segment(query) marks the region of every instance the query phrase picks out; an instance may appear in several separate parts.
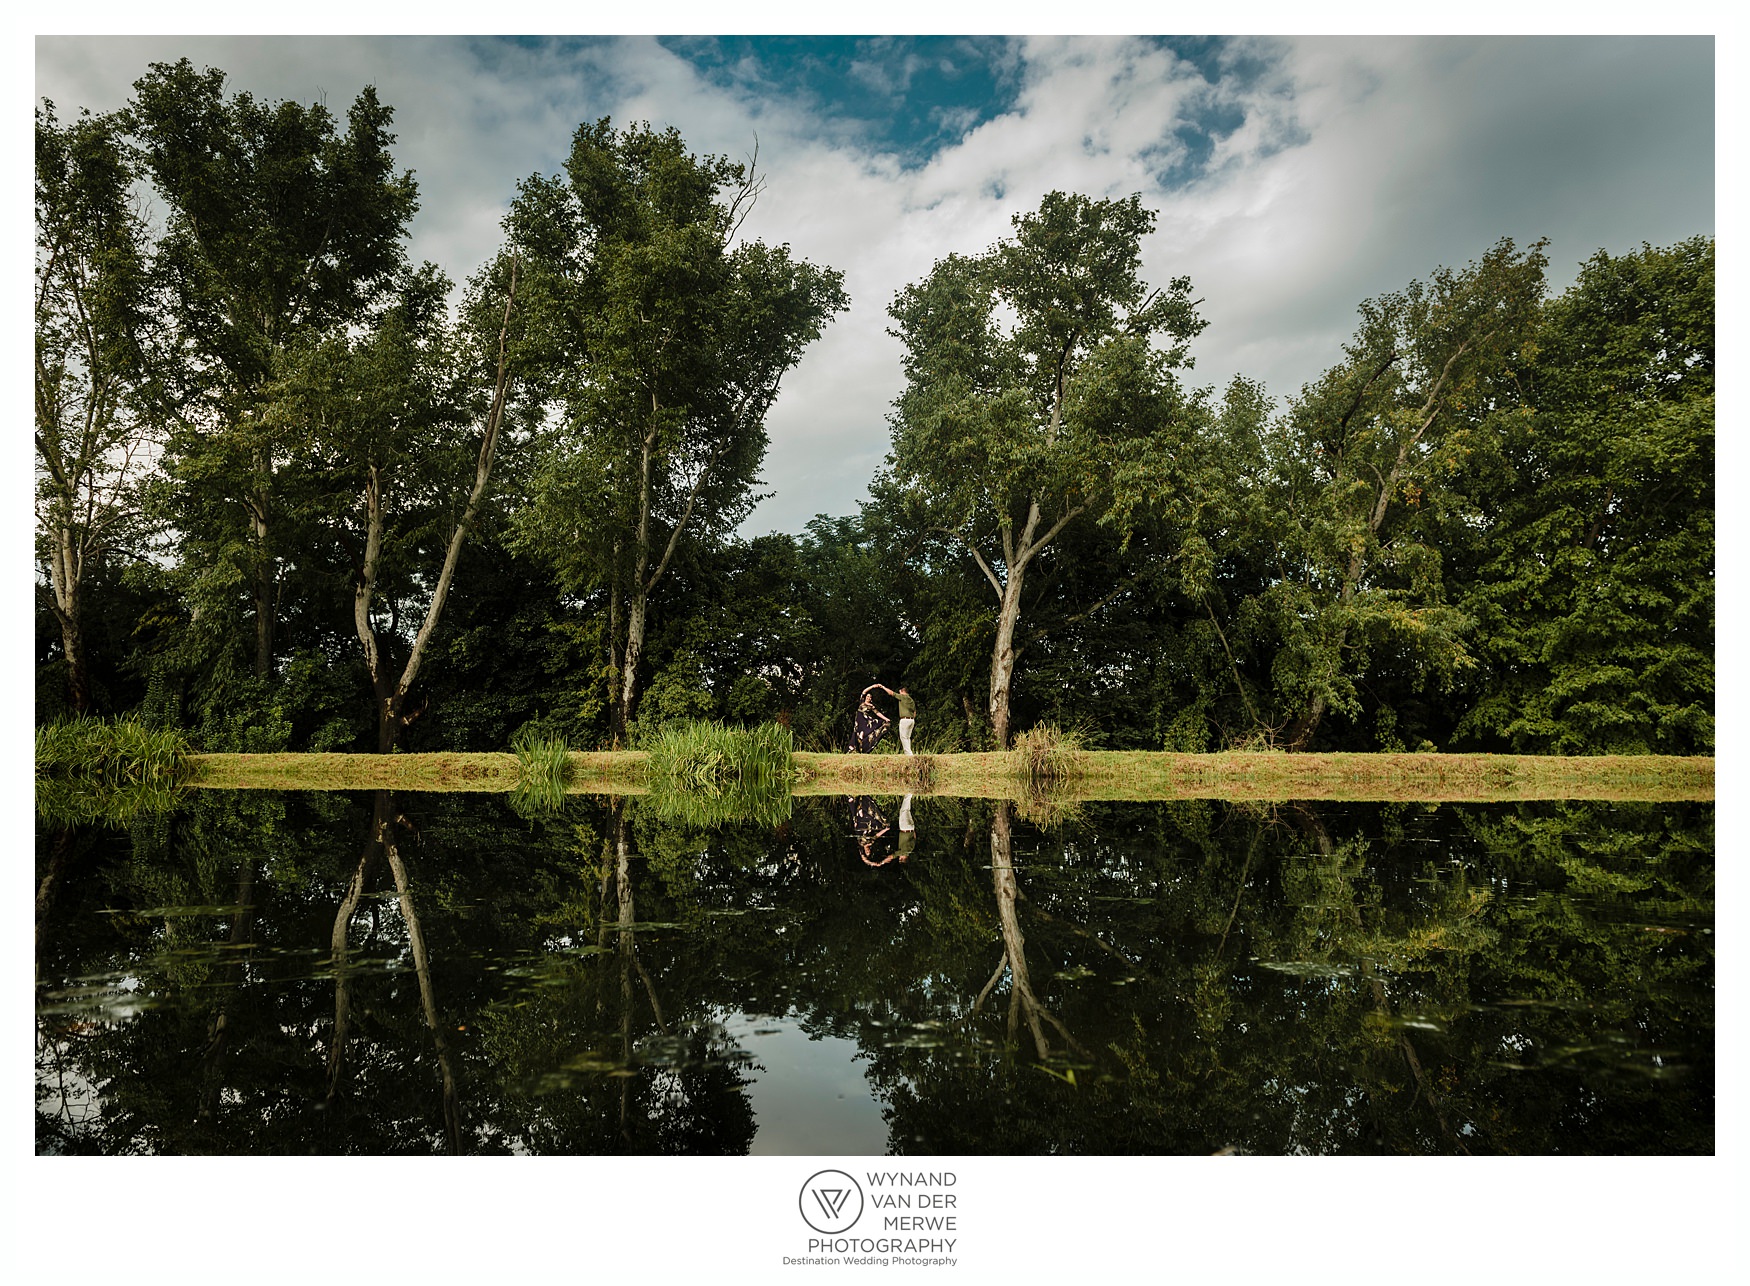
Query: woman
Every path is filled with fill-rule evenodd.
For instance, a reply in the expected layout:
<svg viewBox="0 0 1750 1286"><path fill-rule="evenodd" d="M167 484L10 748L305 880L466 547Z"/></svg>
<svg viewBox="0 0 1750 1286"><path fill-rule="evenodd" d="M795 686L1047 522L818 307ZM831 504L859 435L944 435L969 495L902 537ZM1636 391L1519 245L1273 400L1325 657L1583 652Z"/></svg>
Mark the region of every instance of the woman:
<svg viewBox="0 0 1750 1286"><path fill-rule="evenodd" d="M870 753L892 721L875 706L873 696L867 691L863 694L861 704L854 715L850 751L856 753Z"/></svg>
<svg viewBox="0 0 1750 1286"><path fill-rule="evenodd" d="M852 799L852 827L857 839L860 858L867 865L877 868L893 860L896 855L892 854L880 861L873 860L874 844L891 829L887 819L872 797L858 796Z"/></svg>

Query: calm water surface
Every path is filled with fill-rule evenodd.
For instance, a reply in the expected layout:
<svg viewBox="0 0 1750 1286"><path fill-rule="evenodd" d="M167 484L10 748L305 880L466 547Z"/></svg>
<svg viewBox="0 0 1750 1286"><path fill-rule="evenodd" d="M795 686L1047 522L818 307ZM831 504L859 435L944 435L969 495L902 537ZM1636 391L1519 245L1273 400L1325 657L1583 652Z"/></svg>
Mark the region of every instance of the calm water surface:
<svg viewBox="0 0 1750 1286"><path fill-rule="evenodd" d="M1008 804L935 798L901 799L801 799L785 824L702 829L663 820L647 801L575 798L560 815L521 816L500 796L198 793L179 812L120 831L46 829L38 838L37 1151L47 1153L550 1153L800 1154L1268 1153L1705 1153L1714 1150L1713 806L1706 804L1366 805L1092 804L1049 822Z"/></svg>

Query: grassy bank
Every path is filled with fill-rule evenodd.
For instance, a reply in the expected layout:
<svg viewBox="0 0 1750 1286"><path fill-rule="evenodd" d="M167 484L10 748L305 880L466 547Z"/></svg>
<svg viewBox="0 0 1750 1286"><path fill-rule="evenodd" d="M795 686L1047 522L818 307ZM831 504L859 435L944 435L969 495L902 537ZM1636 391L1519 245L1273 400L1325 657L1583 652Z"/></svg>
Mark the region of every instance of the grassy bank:
<svg viewBox="0 0 1750 1286"><path fill-rule="evenodd" d="M1195 798L1279 800L1470 801L1556 799L1643 800L1714 799L1714 759L1656 756L1571 757L1423 754L1200 754L1076 751L1059 758L1049 792L1064 798L1094 800L1157 800ZM798 793L839 794L870 790L994 798L1009 796L1031 780L1016 754L988 753L934 756L797 755Z"/></svg>
<svg viewBox="0 0 1750 1286"><path fill-rule="evenodd" d="M1112 800L1178 798L1481 801L1580 799L1649 801L1714 798L1714 763L1712 757L1624 756L1570 757L1445 754L1252 754L1186 755L1140 752L1086 753L1071 787L1085 798Z"/></svg>
<svg viewBox="0 0 1750 1286"><path fill-rule="evenodd" d="M218 789L365 790L387 789L440 792L508 792L516 789L520 779L518 756L512 753L439 753L378 755L333 753L205 754L189 756L190 787ZM568 752L570 771L565 783L567 793L643 793L643 752L597 753Z"/></svg>
<svg viewBox="0 0 1750 1286"><path fill-rule="evenodd" d="M1714 799L1714 759L1653 756L1565 757L1422 754L1197 754L1075 751L1054 761L1050 793L1074 800L1157 800L1190 798L1451 801L1578 799L1654 801ZM190 786L224 789L511 791L519 784L515 754L400 754L396 755L290 754L190 756ZM913 793L1009 799L1038 791L1018 754L864 755L795 752L793 794ZM647 789L645 752L570 753L566 793L644 793Z"/></svg>

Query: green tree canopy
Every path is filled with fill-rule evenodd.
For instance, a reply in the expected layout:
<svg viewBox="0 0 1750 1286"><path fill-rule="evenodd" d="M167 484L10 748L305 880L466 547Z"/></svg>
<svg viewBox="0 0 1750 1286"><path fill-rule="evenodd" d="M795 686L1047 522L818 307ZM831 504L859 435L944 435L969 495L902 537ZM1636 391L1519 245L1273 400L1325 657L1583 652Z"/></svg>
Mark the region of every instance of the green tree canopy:
<svg viewBox="0 0 1750 1286"><path fill-rule="evenodd" d="M168 444L165 465L176 487L168 511L179 533L184 570L209 617L238 616L237 591L244 590L254 626L254 675L270 677L288 569L295 567L311 499L282 471L290 453L265 425L260 412L264 386L277 372L289 345L360 322L393 286L405 263L403 239L417 205L414 179L393 169L389 109L367 86L348 110L344 131L325 106L260 100L243 91L226 97L222 70L197 70L187 59L154 65L137 83L129 114L148 174L166 207L166 226L157 250L181 356L178 368L185 411Z"/></svg>
<svg viewBox="0 0 1750 1286"><path fill-rule="evenodd" d="M158 428L151 385L163 364L152 357L159 299L153 287L148 229L129 189L138 176L121 117L83 115L63 126L47 100L35 112L34 440L36 451L36 533L39 558L48 564L53 614L60 630L70 708L78 714L92 710L93 698L85 638L84 592L103 562L116 548L142 536L138 485L150 466Z"/></svg>
<svg viewBox="0 0 1750 1286"><path fill-rule="evenodd" d="M1474 521L1465 482L1476 455L1492 449L1502 417L1516 413L1520 403L1509 377L1534 340L1546 265L1541 242L1523 251L1504 239L1463 270L1440 268L1429 279L1361 304L1361 324L1339 363L1305 388L1270 429L1265 444L1265 483L1276 522L1276 576L1249 610L1248 629L1276 638L1272 675L1280 739L1292 748L1309 747L1329 711L1360 717L1363 688L1375 666L1397 667L1413 679L1446 682L1475 663L1465 639L1472 622L1447 600L1441 552Z"/></svg>
<svg viewBox="0 0 1750 1286"><path fill-rule="evenodd" d="M523 546L547 559L568 587L607 586L615 736L623 736L638 699L649 599L688 534L722 538L749 512L767 444L765 420L783 378L833 314L847 307L839 272L793 258L788 248L739 238L739 229L761 187L750 166L688 152L678 132L637 124L616 132L606 119L577 128L564 177L534 176L522 184L506 223L513 247L529 264L530 304L548 352L553 419L519 524Z"/></svg>
<svg viewBox="0 0 1750 1286"><path fill-rule="evenodd" d="M1465 605L1479 620L1480 652L1489 669L1489 691L1466 716L1460 731L1523 753L1711 753L1714 745L1714 242L1696 237L1671 247L1612 256L1602 251L1586 262L1576 283L1545 309L1536 348L1522 371L1531 413L1508 421L1496 490L1479 498L1492 519L1484 565Z"/></svg>
<svg viewBox="0 0 1750 1286"><path fill-rule="evenodd" d="M1107 201L1056 192L1047 195L1036 212L1014 216L1014 234L977 257L949 255L922 281L902 289L889 310L903 346L906 386L895 405L890 466L899 499L914 510L918 524L948 533L969 551L998 602L990 666L989 711L996 744L1006 748L1025 577L1031 563L1079 518L1125 528L1139 507L1180 497L1180 467L1203 416L1200 404L1180 389L1173 371L1188 366L1187 342L1203 329L1185 277L1175 278L1163 289L1148 287L1140 278L1141 241L1155 221L1138 196Z"/></svg>

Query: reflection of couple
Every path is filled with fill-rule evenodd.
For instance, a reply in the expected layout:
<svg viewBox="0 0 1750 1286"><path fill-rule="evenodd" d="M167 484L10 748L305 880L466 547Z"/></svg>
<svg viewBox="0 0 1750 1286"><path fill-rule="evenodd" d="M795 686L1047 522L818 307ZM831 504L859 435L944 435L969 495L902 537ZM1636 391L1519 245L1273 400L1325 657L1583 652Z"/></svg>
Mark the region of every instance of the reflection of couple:
<svg viewBox="0 0 1750 1286"><path fill-rule="evenodd" d="M890 827L886 817L870 796L858 796L852 800L852 827L858 838L861 861L873 867L883 866L895 860L905 863L914 850L916 842L916 828L912 813L913 796L909 794L903 798L899 815L899 837L895 851L878 861L872 859L875 841L887 833Z"/></svg>
<svg viewBox="0 0 1750 1286"><path fill-rule="evenodd" d="M873 692L878 689L898 699L898 731L903 753L909 756L913 754L911 739L916 721L916 703L905 687L895 690L876 682L863 690L859 706L853 719L851 750L856 753L870 753L892 721L874 703Z"/></svg>

